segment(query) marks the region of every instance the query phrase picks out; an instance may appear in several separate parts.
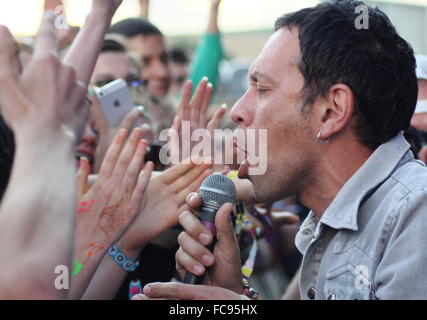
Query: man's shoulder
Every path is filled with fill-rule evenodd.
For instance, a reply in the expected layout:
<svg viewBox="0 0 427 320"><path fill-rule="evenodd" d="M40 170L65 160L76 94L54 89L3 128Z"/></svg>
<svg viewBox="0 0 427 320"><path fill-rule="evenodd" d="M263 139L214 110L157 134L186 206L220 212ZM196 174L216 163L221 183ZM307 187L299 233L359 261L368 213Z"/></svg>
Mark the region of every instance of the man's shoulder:
<svg viewBox="0 0 427 320"><path fill-rule="evenodd" d="M396 187L402 189L402 194L406 194L409 195L415 193L422 193L423 191L427 192L427 167L422 162L418 160L413 159L408 161L407 161L400 166L392 173L391 177L392 181L396 184Z"/></svg>

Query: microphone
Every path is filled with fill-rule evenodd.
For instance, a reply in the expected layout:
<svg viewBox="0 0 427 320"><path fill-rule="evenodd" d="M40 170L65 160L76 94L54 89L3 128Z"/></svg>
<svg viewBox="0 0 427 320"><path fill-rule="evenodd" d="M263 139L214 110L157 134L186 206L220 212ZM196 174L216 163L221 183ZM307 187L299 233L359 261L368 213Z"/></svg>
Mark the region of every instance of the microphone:
<svg viewBox="0 0 427 320"><path fill-rule="evenodd" d="M216 238L215 240L216 235L215 218L217 212L223 204L228 203L235 204L237 200L237 192L233 181L227 177L221 174L212 174L205 179L202 184L199 192L202 202L200 217L202 224L210 230L214 236L214 239L208 248L211 252L215 246ZM203 280L203 276L197 276L187 271L184 278L184 283L189 284L202 284Z"/></svg>

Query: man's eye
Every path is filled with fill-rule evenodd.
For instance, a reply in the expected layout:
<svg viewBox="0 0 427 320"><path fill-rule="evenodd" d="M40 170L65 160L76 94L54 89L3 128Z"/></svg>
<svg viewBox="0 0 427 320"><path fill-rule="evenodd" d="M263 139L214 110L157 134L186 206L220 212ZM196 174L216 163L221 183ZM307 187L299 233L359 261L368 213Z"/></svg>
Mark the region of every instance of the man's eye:
<svg viewBox="0 0 427 320"><path fill-rule="evenodd" d="M267 91L267 89L259 88L257 86L256 91L257 93L261 95L266 93Z"/></svg>

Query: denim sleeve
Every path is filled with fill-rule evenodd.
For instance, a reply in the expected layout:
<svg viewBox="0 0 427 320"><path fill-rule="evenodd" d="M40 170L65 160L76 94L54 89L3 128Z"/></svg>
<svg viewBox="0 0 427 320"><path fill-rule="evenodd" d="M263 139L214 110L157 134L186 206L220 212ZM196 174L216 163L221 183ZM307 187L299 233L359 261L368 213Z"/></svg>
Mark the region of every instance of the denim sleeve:
<svg viewBox="0 0 427 320"><path fill-rule="evenodd" d="M410 193L402 199L400 203L392 213L392 221L388 234L388 241L385 247L384 253L377 268L375 276L375 282L376 298L381 299L427 299L427 190L419 190Z"/></svg>

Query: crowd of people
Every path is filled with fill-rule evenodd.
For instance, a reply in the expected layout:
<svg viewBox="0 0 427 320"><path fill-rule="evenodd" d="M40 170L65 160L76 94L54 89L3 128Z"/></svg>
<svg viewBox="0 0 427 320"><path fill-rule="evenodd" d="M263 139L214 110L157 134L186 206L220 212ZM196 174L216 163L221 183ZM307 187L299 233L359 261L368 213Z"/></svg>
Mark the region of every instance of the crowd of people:
<svg viewBox="0 0 427 320"><path fill-rule="evenodd" d="M357 0L331 0L277 18L273 33L249 68L249 87L229 112L226 105L212 105L220 80L219 67L225 56L218 21L222 0L211 0L207 28L192 56L183 48L169 45L163 33L149 19L149 0L140 0L141 13L112 25L112 19L122 0L94 0L83 27L57 30L54 9L62 4L60 0L45 0L45 13L37 35L28 41L17 41L7 27L0 25L0 256L0 296L5 299L40 299L372 299L427 299L427 275L423 269L427 256L423 246L427 224L427 140L427 56L417 56L382 11ZM198 215L203 204L198 192L203 181L212 174L228 175L237 189L238 202L221 206L215 218L216 235L200 221ZM124 80L135 104L116 126L110 123L98 95L99 89L119 79ZM248 131L266 129L266 173L252 175L251 144L262 143L248 134L243 146L237 138L229 144L216 141L214 131L223 128ZM203 131L215 150L231 148L234 160L230 163L197 153L195 143L185 143L187 122L191 134ZM361 6L369 13L369 29L355 27L355 9ZM164 163L161 155L166 143L178 154L178 162ZM202 285L185 283L186 272L203 277ZM160 138L166 131L171 138L166 142ZM246 158L237 162L239 150ZM189 147L191 158L184 158Z"/></svg>

